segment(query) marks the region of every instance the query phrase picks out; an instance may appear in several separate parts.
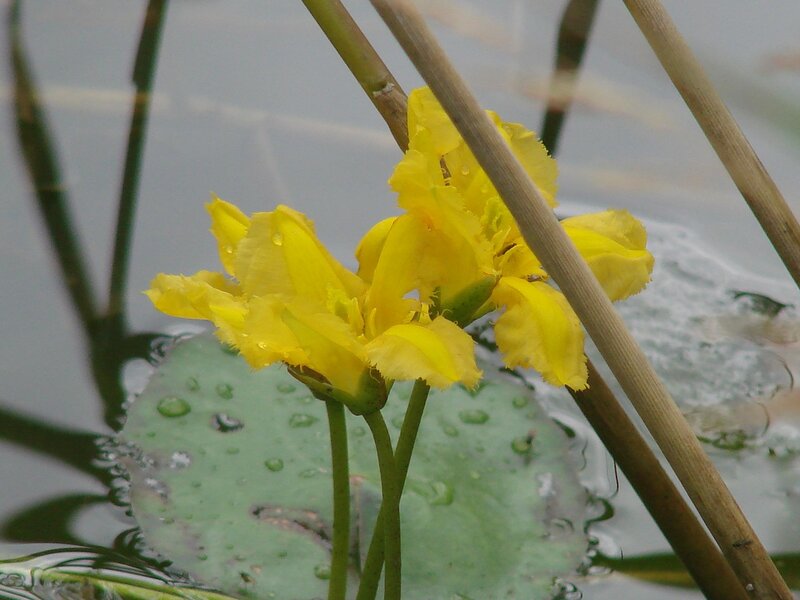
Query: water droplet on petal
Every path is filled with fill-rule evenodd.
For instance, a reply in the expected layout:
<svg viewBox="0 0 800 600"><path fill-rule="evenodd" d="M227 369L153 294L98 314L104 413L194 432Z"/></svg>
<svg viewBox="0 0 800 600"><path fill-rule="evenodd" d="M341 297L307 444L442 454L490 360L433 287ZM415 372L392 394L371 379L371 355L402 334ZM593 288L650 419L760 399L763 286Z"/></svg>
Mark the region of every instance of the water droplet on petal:
<svg viewBox="0 0 800 600"><path fill-rule="evenodd" d="M290 427L295 428L303 428L308 427L315 423L318 419L311 415L300 413L295 413L290 416L289 423Z"/></svg>
<svg viewBox="0 0 800 600"><path fill-rule="evenodd" d="M329 564L319 564L314 567L314 575L319 579L324 580L328 580L331 576L331 572Z"/></svg>
<svg viewBox="0 0 800 600"><path fill-rule="evenodd" d="M211 420L211 426L218 431L224 433L240 431L244 426L243 422L225 413L216 413Z"/></svg>
<svg viewBox="0 0 800 600"><path fill-rule="evenodd" d="M195 391L199 390L200 386L198 380L194 377L189 377L186 381L186 386L187 390L191 391Z"/></svg>
<svg viewBox="0 0 800 600"><path fill-rule="evenodd" d="M463 176L468 176L470 172L470 170L468 166L467 165L463 165L460 170L460 171Z"/></svg>
<svg viewBox="0 0 800 600"><path fill-rule="evenodd" d="M289 382L282 382L278 384L277 388L279 392L286 394L296 391L296 386Z"/></svg>
<svg viewBox="0 0 800 600"><path fill-rule="evenodd" d="M232 399L233 395L233 388L231 384L227 383L220 383L214 388L218 396L223 399L228 400Z"/></svg>
<svg viewBox="0 0 800 600"><path fill-rule="evenodd" d="M272 458L265 461L265 465L270 471L274 472L278 472L282 470L284 466L283 460L279 458Z"/></svg>
<svg viewBox="0 0 800 600"><path fill-rule="evenodd" d="M231 245L226 245L224 248L224 253L229 255L233 254L234 250L233 246Z"/></svg>
<svg viewBox="0 0 800 600"><path fill-rule="evenodd" d="M459 412L458 414L461 421L467 424L485 424L489 419L489 414L480 409L467 409Z"/></svg>
<svg viewBox="0 0 800 600"><path fill-rule="evenodd" d="M191 411L191 407L188 402L181 398L176 396L168 396L161 399L157 405L157 409L160 414L165 417L178 417L186 415Z"/></svg>
<svg viewBox="0 0 800 600"><path fill-rule="evenodd" d="M277 233L274 233L271 239L272 239L272 243L277 246L282 246L284 241L283 234L279 232L275 232Z"/></svg>

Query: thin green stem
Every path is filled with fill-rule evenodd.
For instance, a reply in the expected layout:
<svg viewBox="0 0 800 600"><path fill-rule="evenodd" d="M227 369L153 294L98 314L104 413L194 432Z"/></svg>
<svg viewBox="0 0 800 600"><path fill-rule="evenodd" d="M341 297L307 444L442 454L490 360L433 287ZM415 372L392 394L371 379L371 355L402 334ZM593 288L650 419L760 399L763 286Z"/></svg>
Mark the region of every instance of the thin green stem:
<svg viewBox="0 0 800 600"><path fill-rule="evenodd" d="M150 105L151 90L154 77L160 39L168 0L150 0L146 10L132 77L135 87L132 113L129 130L129 134L119 201L109 288L108 316L114 318L123 314L125 290L127 281L130 246L133 234L134 217L140 181L141 165Z"/></svg>
<svg viewBox="0 0 800 600"><path fill-rule="evenodd" d="M399 478L390 436L386 424L380 411L376 411L364 416L373 436L377 453L381 478L382 496L382 506L378 523L383 523L384 539L384 551L386 570L384 581L384 600L401 600L401 537L399 508L400 492Z"/></svg>
<svg viewBox="0 0 800 600"><path fill-rule="evenodd" d="M407 474L412 453L430 389L428 385L422 380L418 380L414 385L406 412L394 455L397 469L399 487L401 496ZM382 505L377 520L362 571L361 580L356 600L373 600L376 595L384 560L384 538L383 517L384 509Z"/></svg>
<svg viewBox="0 0 800 600"><path fill-rule="evenodd" d="M330 433L333 487L333 535L331 569L328 591L328 600L346 600L347 581L350 520L350 502L348 444L344 406L339 402L328 400L326 406Z"/></svg>
<svg viewBox="0 0 800 600"><path fill-rule="evenodd" d="M339 0L303 0L305 6L341 57L344 63L353 74L373 104L386 121L392 134L401 148L405 149L408 144L408 134L406 124L406 102L405 95L400 86L377 53Z"/></svg>

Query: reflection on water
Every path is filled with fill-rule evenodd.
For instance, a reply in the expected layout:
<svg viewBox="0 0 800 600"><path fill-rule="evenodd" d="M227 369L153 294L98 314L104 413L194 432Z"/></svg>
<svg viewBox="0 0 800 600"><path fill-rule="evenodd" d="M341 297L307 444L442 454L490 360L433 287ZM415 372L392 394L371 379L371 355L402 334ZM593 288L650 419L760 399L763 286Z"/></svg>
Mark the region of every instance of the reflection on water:
<svg viewBox="0 0 800 600"><path fill-rule="evenodd" d="M149 360L166 324L136 293L156 271L190 270L211 260L181 232L204 230L196 207L212 188L224 196L247 198L245 209L294 200L302 211L322 215L318 228L342 247L393 206L381 179L395 157L391 141L369 105L352 99L360 94L303 11L273 2L266 14L258 1L231 5L173 5L167 20L167 0L114 4L114 14L98 3L26 3L18 0L4 3L7 78L0 97L7 120L0 145L0 168L9 200L0 242L3 254L5 346L0 426L4 457L1 478L15 482L0 493L0 556L24 555L23 542L70 546L0 565L0 588L5 597L45 597L48 570L104 568L156 586L175 581L153 557L141 557L140 541L112 482L116 474L99 447L120 424L131 387L131 366ZM735 196L717 191L724 179L710 160L689 156L686 146L705 144L686 129L664 131L647 147L652 131L584 104L578 106L563 139L562 197L592 198L593 205L629 206L647 215L697 224L732 257L740 253L772 274L781 272ZM751 395L765 394L771 381L738 369L732 378L710 368L698 380L697 357L676 335L692 318L730 307L687 280L687 273L703 279L694 256L663 241L657 255L666 270L660 278L664 302L632 304L625 318L641 325L640 333L678 390L692 390L695 405L720 402L720 391L752 384ZM497 26L515 22L510 44L482 49L480 35L448 42L479 66L465 68L484 97L497 98L497 78L550 81L548 60L530 68L530 56L546 54L565 2L551 0L534 9L521 2L486 3L484 17ZM624 484L612 501L598 497L594 531L600 552L597 564L652 581L679 583L683 574L662 552L661 539ZM750 492L740 467L764 471L759 480L774 514L754 514L770 547L786 552L797 551L796 540L766 516L789 520L800 493L796 481L781 474L797 468L790 439L779 456L749 455L735 458L718 448L739 493ZM595 1L570 2L579 11L569 30L562 30L560 68L574 71L584 58L582 44L595 16L598 51L587 62L624 90L630 72L641 78L636 61L609 67L623 53L608 40L619 33L624 13L595 13ZM552 408L576 433L573 446L586 457L585 482L600 495L614 495L604 454L586 424L558 400ZM774 149L761 137L780 178L798 186L795 149ZM508 91L519 87L506 82L497 106L510 107L530 122L531 105ZM752 369L754 353L732 344L712 348L709 368L728 352ZM550 112L542 131L555 149L567 100ZM663 313L684 285L685 323L665 322ZM156 64L169 75L162 83L163 112L152 105ZM355 11L371 35L380 36L374 15L362 6ZM669 89L647 78L639 89L645 98L655 98ZM144 147L152 107L155 122L149 137L157 150L145 158ZM620 547L641 557L620 562L608 559ZM166 52L159 58L162 29L175 18L175 32L164 37ZM736 274L770 294L769 284L742 271ZM788 573L797 572L797 555L781 556ZM665 103L671 122L680 122L682 108ZM680 168L690 167L684 186L674 183ZM235 61L221 62L227 47L237 48ZM651 336L645 325L660 320L662 330ZM406 67L398 67L399 79L416 81ZM247 67L251 75L236 79L235 71ZM291 44L302 38L308 56ZM85 548L101 544L119 553ZM213 43L217 36L242 44ZM109 83L103 78L113 71L121 73ZM565 582L564 597L577 593ZM738 241L754 239L745 252ZM615 136L609 148L597 142ZM596 158L614 154L618 163ZM591 577L577 586L590 589ZM686 18L692 10L674 8ZM30 566L42 569L31 579ZM386 58L399 62L390 48Z"/></svg>

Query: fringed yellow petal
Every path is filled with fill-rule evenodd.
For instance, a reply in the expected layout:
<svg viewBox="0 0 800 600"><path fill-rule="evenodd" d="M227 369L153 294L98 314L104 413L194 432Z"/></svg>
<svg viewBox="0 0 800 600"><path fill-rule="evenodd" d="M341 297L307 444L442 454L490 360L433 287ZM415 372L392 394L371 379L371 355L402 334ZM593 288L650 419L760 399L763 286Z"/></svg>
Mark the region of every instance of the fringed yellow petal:
<svg viewBox="0 0 800 600"><path fill-rule="evenodd" d="M449 152L462 142L461 136L429 87L422 87L414 90L408 96L408 125L409 139L413 141L420 131L429 131L435 143L434 150L437 155L441 156Z"/></svg>
<svg viewBox="0 0 800 600"><path fill-rule="evenodd" d="M315 235L312 223L300 213L282 205L272 212L254 214L246 237L240 242L236 260L235 272L246 295L284 294L288 296L301 296L324 304L328 296L328 288L345 290L350 296L357 296L364 291L365 286L359 278L340 264L325 248Z"/></svg>
<svg viewBox="0 0 800 600"><path fill-rule="evenodd" d="M513 245L506 250L495 259L495 264L497 268L503 276L515 277L527 280L544 279L547 275L538 259L521 239L520 242Z"/></svg>
<svg viewBox="0 0 800 600"><path fill-rule="evenodd" d="M552 208L558 204L555 199L557 191L558 166L555 160L550 156L542 142L537 138L536 134L520 124L503 122L501 126L502 131L513 152L535 184L543 197Z"/></svg>
<svg viewBox="0 0 800 600"><path fill-rule="evenodd" d="M358 276L367 283L372 282L374 272L388 234L397 217L391 217L381 221L372 227L362 238L356 250L355 255L359 263Z"/></svg>
<svg viewBox="0 0 800 600"><path fill-rule="evenodd" d="M206 209L211 218L211 226L210 230L217 240L220 260L227 273L233 275L237 248L238 244L245 236L251 220L234 205L223 200L212 193L212 201L206 204Z"/></svg>
<svg viewBox="0 0 800 600"><path fill-rule="evenodd" d="M218 337L227 343L234 344L237 333L242 327L247 311L247 305L240 296L238 287L220 273L201 271L191 276L158 274L151 283L151 289L144 291L157 309L169 315L184 318L210 320L218 329Z"/></svg>
<svg viewBox="0 0 800 600"><path fill-rule="evenodd" d="M213 320L212 306L235 308L241 306L234 297L238 292L237 286L220 273L205 271L201 271L191 276L159 274L151 281L150 289L144 292L153 303L156 308L167 315L183 318Z"/></svg>
<svg viewBox="0 0 800 600"><path fill-rule="evenodd" d="M419 287L419 273L418 262L426 253L426 230L419 220L409 215L403 215L393 222L384 242L372 275L372 284L366 293L364 305L366 319L365 332L369 339L376 336L392 325L408 321L419 307L419 300L405 297L409 292Z"/></svg>
<svg viewBox="0 0 800 600"><path fill-rule="evenodd" d="M642 224L626 211L607 211L593 215L583 215L562 221L565 230L602 285L609 298L613 301L621 300L642 290L650 280L654 261L653 257L646 249L646 233Z"/></svg>
<svg viewBox="0 0 800 600"><path fill-rule="evenodd" d="M286 305L282 315L282 320L291 331L307 356L307 361L299 365L288 360L285 362L298 366L305 366L321 374L336 388L354 397L359 396L363 375L369 370L366 351L362 342L355 336L346 322L324 310L299 299Z"/></svg>
<svg viewBox="0 0 800 600"><path fill-rule="evenodd" d="M275 295L255 297L250 300L248 313L242 328L241 334L236 337L233 343L238 347L240 353L254 369L261 368L280 361L295 365L305 365L310 361L306 350L302 348L298 339L289 326L284 322L285 302L282 297Z"/></svg>
<svg viewBox="0 0 800 600"><path fill-rule="evenodd" d="M536 185L543 197L552 208L557 205L556 199L558 170L556 161L550 157L542 143L537 139L535 134L518 124L502 122L493 111L487 111L514 154ZM462 143L443 157L449 171L451 184L463 195L467 208L479 216L483 215L487 203L493 200L499 202L499 194L466 144Z"/></svg>
<svg viewBox="0 0 800 600"><path fill-rule="evenodd" d="M434 141L429 131L421 130L411 142L408 150L398 164L389 180L390 187L398 193L398 203L402 208L407 208L406 204L411 201L427 198L437 188L445 187L445 181L439 154L434 150Z"/></svg>
<svg viewBox="0 0 800 600"><path fill-rule="evenodd" d="M367 344L367 350L370 360L386 378L404 380L423 379L432 387L445 388L458 381L471 388L480 380L481 373L475 362L473 341L461 328L442 317L438 317L425 326L414 323L395 325Z"/></svg>
<svg viewBox="0 0 800 600"><path fill-rule="evenodd" d="M587 375L586 360L583 350L583 333L579 320L563 295L546 284L540 282L530 283L517 278L503 277L496 287L492 298L495 304L505 306L506 310L495 324L495 337L499 348L503 354L505 364L510 367L528 367L538 370L549 384L559 386L566 385L575 390L587 388Z"/></svg>
<svg viewBox="0 0 800 600"><path fill-rule="evenodd" d="M626 248L643 250L646 246L647 234L644 225L627 210L615 209L580 215L563 219L560 223L566 227L586 229L603 235L614 240Z"/></svg>

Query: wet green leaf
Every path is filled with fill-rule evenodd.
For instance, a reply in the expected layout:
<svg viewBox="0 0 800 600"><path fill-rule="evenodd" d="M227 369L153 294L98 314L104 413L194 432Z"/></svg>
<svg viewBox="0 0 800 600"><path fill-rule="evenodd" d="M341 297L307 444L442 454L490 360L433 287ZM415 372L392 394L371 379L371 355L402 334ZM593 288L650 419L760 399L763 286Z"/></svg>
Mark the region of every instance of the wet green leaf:
<svg viewBox="0 0 800 600"><path fill-rule="evenodd" d="M177 345L154 375L145 392L133 404L121 437L132 448L125 462L131 474L133 511L149 544L199 580L225 592L245 597L308 600L326 595L332 513L329 446L325 407L279 366L254 372L238 357L225 352L212 336L202 335ZM505 382L489 381L477 393L458 388L430 395L402 503L404 587L408 598L549 598L554 576L569 576L581 559L587 544L582 529L585 498L568 457L565 436L528 397L530 390ZM356 589L358 574L380 502L378 471L371 439L361 418L348 415L353 503L351 593ZM411 386L397 384L383 413L396 439ZM162 411L165 397L173 405L182 398L181 411ZM230 399L219 396L219 385L230 386Z"/></svg>

